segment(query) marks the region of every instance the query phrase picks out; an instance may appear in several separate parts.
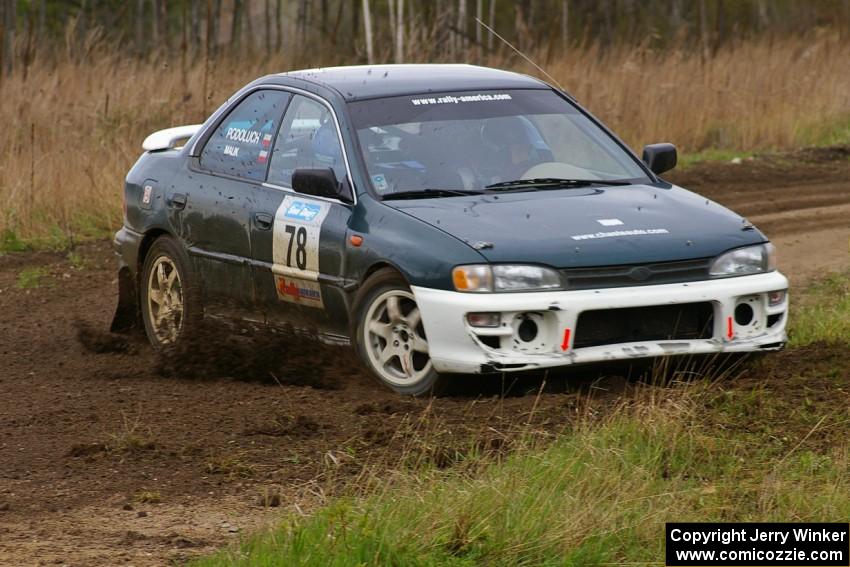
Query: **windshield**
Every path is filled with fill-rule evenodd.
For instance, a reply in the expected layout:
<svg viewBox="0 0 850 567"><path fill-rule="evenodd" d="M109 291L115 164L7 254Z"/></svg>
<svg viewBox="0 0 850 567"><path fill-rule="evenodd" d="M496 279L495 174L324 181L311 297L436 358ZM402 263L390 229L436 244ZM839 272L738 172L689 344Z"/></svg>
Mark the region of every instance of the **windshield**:
<svg viewBox="0 0 850 567"><path fill-rule="evenodd" d="M648 181L644 170L609 136L568 102L551 90L506 90L496 91L417 95L384 98L350 103L350 109L372 185L379 195L432 189L447 190L483 190L490 185L523 179L615 180Z"/></svg>

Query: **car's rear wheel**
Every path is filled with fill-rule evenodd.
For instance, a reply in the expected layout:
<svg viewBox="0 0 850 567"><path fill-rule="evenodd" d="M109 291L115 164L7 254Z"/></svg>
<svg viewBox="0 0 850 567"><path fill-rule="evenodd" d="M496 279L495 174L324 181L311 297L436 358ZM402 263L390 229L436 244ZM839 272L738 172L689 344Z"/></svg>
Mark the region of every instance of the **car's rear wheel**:
<svg viewBox="0 0 850 567"><path fill-rule="evenodd" d="M145 330L150 343L159 350L184 344L198 331L201 320L201 311L195 285L194 278L187 255L177 241L170 237L162 236L153 243L145 258L141 280L141 307Z"/></svg>
<svg viewBox="0 0 850 567"><path fill-rule="evenodd" d="M355 338L358 354L370 371L383 383L399 393L409 395L420 395L430 393L438 386L441 377L433 368L420 311L412 292L400 274L390 269L382 269L369 278L359 292L355 304Z"/></svg>

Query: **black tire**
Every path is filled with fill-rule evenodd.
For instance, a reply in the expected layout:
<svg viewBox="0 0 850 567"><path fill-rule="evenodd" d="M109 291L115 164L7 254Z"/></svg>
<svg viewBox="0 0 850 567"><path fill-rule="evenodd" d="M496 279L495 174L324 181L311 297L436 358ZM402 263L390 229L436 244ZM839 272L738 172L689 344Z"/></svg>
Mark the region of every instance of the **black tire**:
<svg viewBox="0 0 850 567"><path fill-rule="evenodd" d="M187 254L178 241L169 236L161 236L150 247L144 260L140 281L140 305L145 331L149 341L154 348L159 351L185 347L195 337L200 333L203 319L203 313L197 280ZM159 284L159 275L156 282L152 281L152 272L159 269L160 263L170 277L169 266L176 270L176 280L179 284L179 293L182 311L173 336L165 336L163 330L164 318L177 319L176 308L158 318L156 299L152 302L150 297L159 295L162 290L152 289L153 285ZM169 289L168 294L173 300L178 294L176 290Z"/></svg>
<svg viewBox="0 0 850 567"><path fill-rule="evenodd" d="M398 272L390 268L384 268L371 275L357 293L354 300L351 335L354 339L354 346L363 364L378 381L400 394L418 396L438 393L446 382L432 367L427 351L427 341L421 321L421 316L417 319L413 311L418 309L409 286ZM382 346L401 353L391 356L383 367L379 367L377 350L382 350ZM367 318L373 319L378 324L387 326L386 335L370 332L367 337ZM402 316L393 320L390 316L389 301L396 297L397 313ZM416 350L425 347L427 352Z"/></svg>

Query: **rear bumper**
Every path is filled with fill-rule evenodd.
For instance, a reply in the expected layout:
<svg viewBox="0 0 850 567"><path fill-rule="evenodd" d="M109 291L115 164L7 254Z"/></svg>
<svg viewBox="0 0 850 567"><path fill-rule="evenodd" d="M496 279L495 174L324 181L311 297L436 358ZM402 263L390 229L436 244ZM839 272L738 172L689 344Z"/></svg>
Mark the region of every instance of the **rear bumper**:
<svg viewBox="0 0 850 567"><path fill-rule="evenodd" d="M125 225L114 236L113 244L118 260L118 304L111 325L110 330L117 333L130 331L135 328L141 328L141 316L138 305L137 272L139 250L143 235L129 229Z"/></svg>
<svg viewBox="0 0 850 567"><path fill-rule="evenodd" d="M787 289L788 281L779 271L766 274L675 284L590 290L523 293L477 294L413 287L428 340L430 355L436 371L450 373L479 373L491 371L511 371L562 366L585 363L673 355L749 352L780 349L786 341L788 296L778 305L769 305L767 293ZM574 338L583 331L576 328L580 314L587 311L686 304L708 302L713 312L711 327L701 338L623 342L574 348ZM471 327L465 316L473 312L495 312L501 315L501 325L491 328ZM538 332L532 341L521 340L518 331L519 324L530 317L534 322ZM742 302L751 306L754 316L748 325L739 324L735 319L735 310Z"/></svg>
<svg viewBox="0 0 850 567"><path fill-rule="evenodd" d="M134 278L137 270L139 249L144 235L134 231L124 226L116 232L113 239L113 247L118 257L119 269L129 268Z"/></svg>

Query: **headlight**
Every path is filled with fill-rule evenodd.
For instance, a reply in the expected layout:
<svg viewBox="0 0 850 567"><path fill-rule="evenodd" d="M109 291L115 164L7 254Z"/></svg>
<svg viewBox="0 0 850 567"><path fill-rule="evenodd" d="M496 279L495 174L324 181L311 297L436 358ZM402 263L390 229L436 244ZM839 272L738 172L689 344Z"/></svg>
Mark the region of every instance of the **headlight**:
<svg viewBox="0 0 850 567"><path fill-rule="evenodd" d="M720 255L712 263L709 272L711 277L724 277L739 276L767 272L775 270L775 249L773 245L768 243L736 249Z"/></svg>
<svg viewBox="0 0 850 567"><path fill-rule="evenodd" d="M528 265L492 265L481 264L460 266L454 268L452 275L454 285L456 290L466 292L497 292L538 291L560 289L562 285L561 279L557 271L547 267Z"/></svg>

